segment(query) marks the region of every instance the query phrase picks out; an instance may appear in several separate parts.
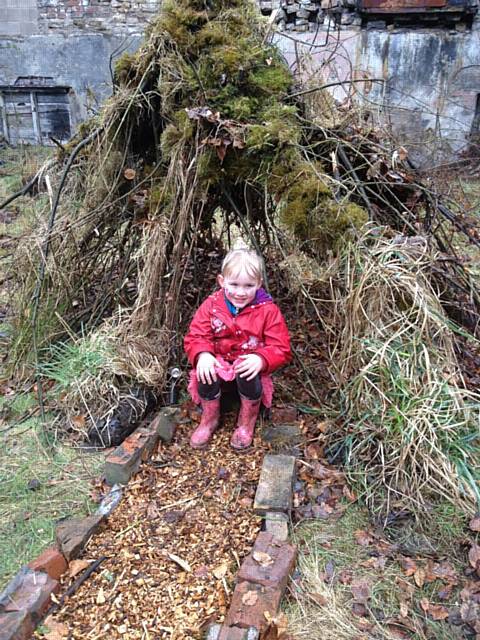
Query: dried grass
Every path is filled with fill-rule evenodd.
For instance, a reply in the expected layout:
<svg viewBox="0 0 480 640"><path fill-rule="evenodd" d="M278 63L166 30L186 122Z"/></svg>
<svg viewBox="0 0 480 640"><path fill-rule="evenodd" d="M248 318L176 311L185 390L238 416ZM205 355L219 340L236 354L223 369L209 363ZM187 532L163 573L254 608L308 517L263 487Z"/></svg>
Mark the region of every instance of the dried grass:
<svg viewBox="0 0 480 640"><path fill-rule="evenodd" d="M332 367L337 383L343 426L337 436L351 479L363 487L367 500L374 506L388 510L406 505L415 510L424 508L436 496L441 496L472 512L480 497L478 456L480 415L480 394L465 389L455 353L455 326L445 315L436 291L432 287L430 273L435 256L431 254L424 239L388 238L370 229L356 244L352 244L338 262L335 274L331 273L331 297L334 308L333 325L342 328L331 352Z"/></svg>

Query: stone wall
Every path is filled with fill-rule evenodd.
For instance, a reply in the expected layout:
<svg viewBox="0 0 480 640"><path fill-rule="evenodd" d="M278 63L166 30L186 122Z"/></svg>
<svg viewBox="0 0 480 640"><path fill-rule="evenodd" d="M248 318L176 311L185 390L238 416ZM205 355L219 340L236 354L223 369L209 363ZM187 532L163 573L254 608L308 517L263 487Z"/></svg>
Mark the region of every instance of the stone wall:
<svg viewBox="0 0 480 640"><path fill-rule="evenodd" d="M332 31L324 24L315 32L304 33L297 40L277 34L275 42L293 69L300 63L304 69L304 78L309 77L309 82L316 86L329 85L329 90L338 102L360 105L374 122L389 121L400 143L408 148L411 158L421 165L428 166L453 159L468 148L480 87L480 67L478 63L480 47L480 24L474 23L472 30L460 31L452 29L365 29L351 26ZM350 83L353 75L355 84Z"/></svg>
<svg viewBox="0 0 480 640"><path fill-rule="evenodd" d="M146 25L158 9L161 0L35 0L38 4L38 32L42 34L66 32L72 33L99 32L107 33L111 35L125 35L142 33ZM6 0L11 2L15 0Z"/></svg>
<svg viewBox="0 0 480 640"><path fill-rule="evenodd" d="M476 108L480 103L480 67L477 60L480 47L480 24L475 18L469 26L462 21L428 28L424 25L414 28L393 24L363 23L355 8L355 0L258 0L261 12L276 25L275 42L293 69L303 58L316 85L330 84L329 89L339 101L351 100L368 110L371 118L378 121L389 120L393 125L400 142L408 146L412 157L424 165L455 157L468 145ZM0 85L12 85L21 76L52 77L55 84L71 87L72 122L74 126L96 110L111 90L110 58L114 59L123 50L136 50L148 22L154 15L162 0L0 0ZM356 79L367 78L365 82L348 83L352 76Z"/></svg>
<svg viewBox="0 0 480 640"><path fill-rule="evenodd" d="M37 32L38 26L38 15L37 0L1 0L0 7L0 34L6 36L16 36L18 35L27 36Z"/></svg>

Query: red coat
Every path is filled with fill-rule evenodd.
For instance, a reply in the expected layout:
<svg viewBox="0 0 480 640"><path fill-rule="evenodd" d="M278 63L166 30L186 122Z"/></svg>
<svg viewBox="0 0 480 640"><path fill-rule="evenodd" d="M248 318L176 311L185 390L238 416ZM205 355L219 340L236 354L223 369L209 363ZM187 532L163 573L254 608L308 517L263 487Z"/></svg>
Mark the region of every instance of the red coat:
<svg viewBox="0 0 480 640"><path fill-rule="evenodd" d="M223 290L218 290L208 297L200 306L194 316L184 340L185 351L191 365L195 367L197 356L202 352L208 352L221 356L229 362L233 362L238 356L253 353L260 355L265 360L266 368L261 372L268 375L291 360L290 339L283 316L268 294L260 289L254 302L248 305L236 316L232 316L225 302Z"/></svg>

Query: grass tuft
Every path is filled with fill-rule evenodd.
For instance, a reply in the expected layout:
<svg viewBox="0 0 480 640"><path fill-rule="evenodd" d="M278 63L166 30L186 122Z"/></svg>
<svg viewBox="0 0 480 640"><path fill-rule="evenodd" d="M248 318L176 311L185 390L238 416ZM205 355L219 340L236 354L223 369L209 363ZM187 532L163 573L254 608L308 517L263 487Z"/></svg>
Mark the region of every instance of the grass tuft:
<svg viewBox="0 0 480 640"><path fill-rule="evenodd" d="M443 312L438 295L429 280L432 258L426 245L412 244L401 238L390 239L379 236L377 232L368 234L345 252L332 285L337 325L343 326L342 333L332 352L342 410L343 426L337 434L337 443L352 480L363 493L371 506L388 511L406 506L416 511L429 509L439 496L472 512L480 502L478 448L480 441L480 394L465 389L455 354L455 327Z"/></svg>

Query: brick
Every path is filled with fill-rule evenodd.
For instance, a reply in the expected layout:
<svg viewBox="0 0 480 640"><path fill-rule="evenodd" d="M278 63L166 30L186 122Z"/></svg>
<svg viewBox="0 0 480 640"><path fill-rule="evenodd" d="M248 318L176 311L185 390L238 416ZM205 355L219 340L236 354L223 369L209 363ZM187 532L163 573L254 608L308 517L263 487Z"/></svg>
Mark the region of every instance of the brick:
<svg viewBox="0 0 480 640"><path fill-rule="evenodd" d="M238 581L246 581L267 587L278 588L283 593L286 587L289 575L295 565L296 555L296 546L284 542L280 542L273 538L272 534L267 532L259 532L251 553L245 558L237 575ZM267 554L271 558L273 562L267 566L264 566L253 557L257 553Z"/></svg>
<svg viewBox="0 0 480 640"><path fill-rule="evenodd" d="M22 611L10 612L0 612L0 640L28 640L30 639L35 627L32 618L27 610L20 610Z"/></svg>
<svg viewBox="0 0 480 640"><path fill-rule="evenodd" d="M253 627L247 628L240 628L236 626L233 627L229 626L222 626L218 636L213 640L258 640L259 636L259 633L257 629Z"/></svg>
<svg viewBox="0 0 480 640"><path fill-rule="evenodd" d="M156 431L156 427L153 423L146 427L144 426L139 427L120 445L108 456L105 465L104 474L106 482L110 485L121 484L127 484L129 480L138 470L142 461L148 458L156 445L159 437Z"/></svg>
<svg viewBox="0 0 480 640"><path fill-rule="evenodd" d="M47 549L35 559L28 563L28 567L35 571L45 571L52 579L57 580L61 577L66 570L68 565L66 560L62 553L55 547L51 547Z"/></svg>
<svg viewBox="0 0 480 640"><path fill-rule="evenodd" d="M280 603L282 595L282 590L278 588L266 587L259 584L253 584L245 581L237 584L232 597L231 605L224 622L224 627L239 627L245 629L252 627L260 631L264 630L267 625L265 614L267 612L273 616L277 613Z"/></svg>
<svg viewBox="0 0 480 640"><path fill-rule="evenodd" d="M23 638L30 628L34 628L51 604L51 594L59 590L59 583L43 571L37 572L26 566L15 575L0 595L0 613L6 618L5 623L11 632L11 636L3 635L4 629L0 627L0 638ZM6 614L18 614L16 615L5 615Z"/></svg>
<svg viewBox="0 0 480 640"><path fill-rule="evenodd" d="M265 516L265 531L273 536L274 539L281 541L287 541L289 536L288 523L288 518L285 513L277 512L267 512Z"/></svg>
<svg viewBox="0 0 480 640"><path fill-rule="evenodd" d="M162 442L169 444L172 442L177 427L178 411L177 407L164 407L157 415L151 423L151 428L155 428L157 435Z"/></svg>
<svg viewBox="0 0 480 640"><path fill-rule="evenodd" d="M60 524L56 530L56 537L57 543L61 551L68 561L72 560L78 556L90 538L98 528L103 519L102 515L96 514L83 518L76 518L70 519Z"/></svg>
<svg viewBox="0 0 480 640"><path fill-rule="evenodd" d="M254 511L259 514L264 514L269 511L290 512L292 504L292 489L295 473L295 457L286 455L277 455L267 454L264 459L254 503Z"/></svg>

